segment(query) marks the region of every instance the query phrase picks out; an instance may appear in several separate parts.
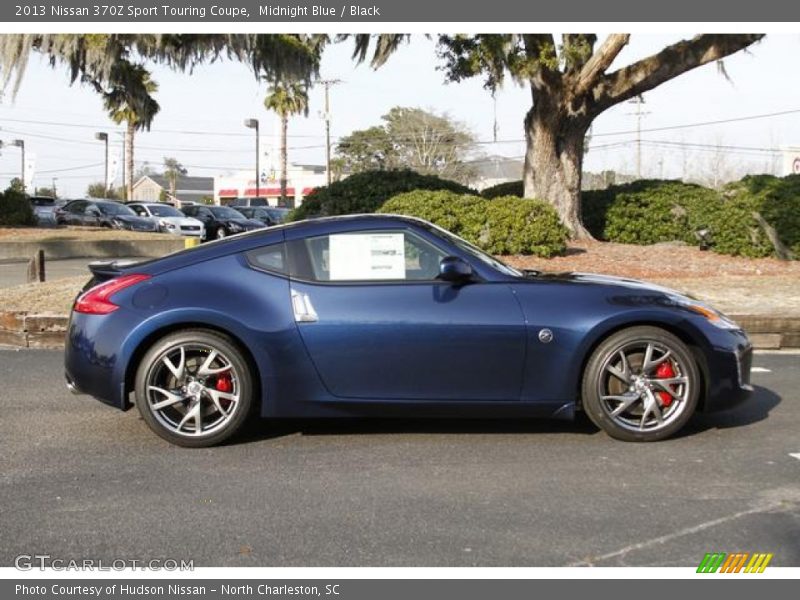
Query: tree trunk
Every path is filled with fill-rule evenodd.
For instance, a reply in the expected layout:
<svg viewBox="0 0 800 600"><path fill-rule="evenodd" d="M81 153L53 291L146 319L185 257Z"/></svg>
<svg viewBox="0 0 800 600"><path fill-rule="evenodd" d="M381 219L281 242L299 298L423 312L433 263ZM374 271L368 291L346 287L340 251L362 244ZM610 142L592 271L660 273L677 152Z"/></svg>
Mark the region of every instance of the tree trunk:
<svg viewBox="0 0 800 600"><path fill-rule="evenodd" d="M573 239L593 239L581 222L581 185L585 135L591 120L586 118L565 116L563 107L541 101L535 103L525 118L526 150L524 173L524 197L546 200L555 208L563 224L568 228Z"/></svg>
<svg viewBox="0 0 800 600"><path fill-rule="evenodd" d="M134 166L134 140L136 128L132 122L127 122L127 132L125 141L126 181L124 184L126 187L126 199L129 201L133 200Z"/></svg>
<svg viewBox="0 0 800 600"><path fill-rule="evenodd" d="M288 152L287 143L288 121L288 115L281 115L281 140L280 159L281 165L280 180L281 198L283 203L287 206L293 207L293 202L289 202L287 196L288 174Z"/></svg>

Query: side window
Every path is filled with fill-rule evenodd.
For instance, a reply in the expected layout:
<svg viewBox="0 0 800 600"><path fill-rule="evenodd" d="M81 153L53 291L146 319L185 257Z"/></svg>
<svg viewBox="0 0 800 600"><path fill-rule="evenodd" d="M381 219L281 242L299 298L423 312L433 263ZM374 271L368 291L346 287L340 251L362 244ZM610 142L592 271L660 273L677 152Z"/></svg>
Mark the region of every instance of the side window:
<svg viewBox="0 0 800 600"><path fill-rule="evenodd" d="M84 210L88 203L84 201L79 201L71 204L69 208L69 212L76 214L82 214Z"/></svg>
<svg viewBox="0 0 800 600"><path fill-rule="evenodd" d="M145 209L141 206L137 205L134 205L130 206L137 215L142 216L147 216Z"/></svg>
<svg viewBox="0 0 800 600"><path fill-rule="evenodd" d="M436 279L439 271L439 264L445 254L427 241L408 231L401 230L358 232L328 235L291 242L289 247L291 275L296 278L311 281L427 281Z"/></svg>
<svg viewBox="0 0 800 600"><path fill-rule="evenodd" d="M245 255L248 262L254 268L277 273L287 274L284 244L280 243L259 248L246 252Z"/></svg>

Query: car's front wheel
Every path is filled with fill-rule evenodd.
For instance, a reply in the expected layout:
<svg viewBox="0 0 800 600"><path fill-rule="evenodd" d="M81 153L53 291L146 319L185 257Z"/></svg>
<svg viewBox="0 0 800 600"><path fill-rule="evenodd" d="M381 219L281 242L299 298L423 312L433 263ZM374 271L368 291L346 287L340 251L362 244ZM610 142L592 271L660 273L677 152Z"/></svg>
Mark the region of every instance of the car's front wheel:
<svg viewBox="0 0 800 600"><path fill-rule="evenodd" d="M192 447L204 447L218 444L236 433L247 419L253 400L255 384L251 370L241 351L227 336L207 330L190 329L173 333L162 338L147 351L138 367L135 383L136 404L144 420L153 431L166 440L181 446Z"/></svg>
<svg viewBox="0 0 800 600"><path fill-rule="evenodd" d="M219 227L216 232L216 239L222 239L226 237L227 236L227 232L224 227Z"/></svg>
<svg viewBox="0 0 800 600"><path fill-rule="evenodd" d="M592 421L612 437L626 441L657 441L671 436L683 427L695 411L699 399L701 379L697 363L685 343L671 333L657 327L639 326L617 332L602 342L590 357L584 372L582 387L583 408Z"/></svg>

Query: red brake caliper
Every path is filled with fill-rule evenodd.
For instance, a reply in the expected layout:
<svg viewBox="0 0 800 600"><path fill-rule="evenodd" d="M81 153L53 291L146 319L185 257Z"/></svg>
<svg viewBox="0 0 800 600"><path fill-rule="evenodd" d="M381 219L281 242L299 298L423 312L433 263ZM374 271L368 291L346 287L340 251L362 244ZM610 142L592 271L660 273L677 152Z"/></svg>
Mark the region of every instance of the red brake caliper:
<svg viewBox="0 0 800 600"><path fill-rule="evenodd" d="M666 360L656 367L655 377L659 379L665 379L674 377L675 373L672 365L669 360ZM672 403L673 398L667 391L658 391L657 394L663 407L667 407ZM673 385L670 389L674 389Z"/></svg>
<svg viewBox="0 0 800 600"><path fill-rule="evenodd" d="M229 393L232 391L233 387L231 376L229 372L225 372L217 376L216 384L215 385L215 389L220 392ZM228 404L231 402L227 399L223 398L222 397L221 402Z"/></svg>

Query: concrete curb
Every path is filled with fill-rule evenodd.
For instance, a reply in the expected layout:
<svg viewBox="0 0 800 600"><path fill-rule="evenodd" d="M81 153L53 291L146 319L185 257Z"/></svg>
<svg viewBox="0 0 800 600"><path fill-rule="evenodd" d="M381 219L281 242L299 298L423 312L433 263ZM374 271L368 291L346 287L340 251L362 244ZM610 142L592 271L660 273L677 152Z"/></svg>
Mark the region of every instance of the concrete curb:
<svg viewBox="0 0 800 600"><path fill-rule="evenodd" d="M60 349L64 346L69 316L46 314L40 315L32 315L25 312L16 312L0 311L0 345L29 348ZM770 317L754 315L732 315L730 316L746 330L755 348L767 350L788 349L800 349L800 317Z"/></svg>
<svg viewBox="0 0 800 600"><path fill-rule="evenodd" d="M60 349L64 347L65 338L69 317L62 315L30 315L25 312L0 312L0 345L32 348L55 349Z"/></svg>
<svg viewBox="0 0 800 600"><path fill-rule="evenodd" d="M183 249L185 245L185 238L164 235L165 239L127 240L60 240L21 242L0 242L0 263L9 262L27 261L40 249L44 250L46 259L95 258L116 258L122 256L161 257L167 254Z"/></svg>

